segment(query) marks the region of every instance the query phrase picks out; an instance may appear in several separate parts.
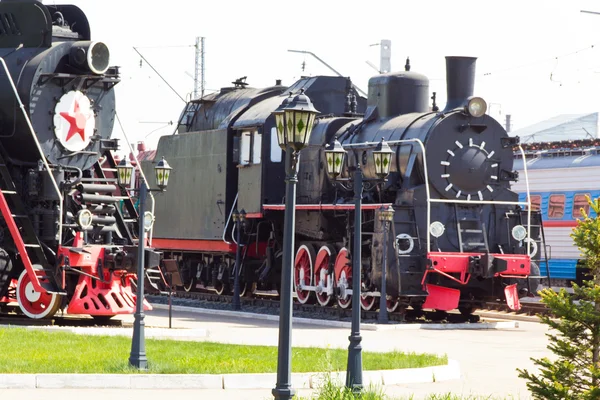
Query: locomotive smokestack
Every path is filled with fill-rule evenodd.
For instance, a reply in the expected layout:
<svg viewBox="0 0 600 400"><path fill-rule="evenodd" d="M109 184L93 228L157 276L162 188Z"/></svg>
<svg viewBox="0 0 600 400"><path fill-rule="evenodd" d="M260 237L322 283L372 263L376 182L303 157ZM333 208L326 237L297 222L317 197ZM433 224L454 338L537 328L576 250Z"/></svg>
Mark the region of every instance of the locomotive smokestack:
<svg viewBox="0 0 600 400"><path fill-rule="evenodd" d="M444 112L464 105L467 98L473 95L475 75L476 57L468 57L446 56L446 63L447 97L447 103Z"/></svg>

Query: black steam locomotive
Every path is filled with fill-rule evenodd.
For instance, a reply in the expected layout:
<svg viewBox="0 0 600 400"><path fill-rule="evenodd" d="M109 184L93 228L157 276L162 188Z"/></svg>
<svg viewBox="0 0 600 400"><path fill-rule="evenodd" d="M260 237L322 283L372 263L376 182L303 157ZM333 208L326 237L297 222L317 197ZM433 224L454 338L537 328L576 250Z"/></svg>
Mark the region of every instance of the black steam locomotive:
<svg viewBox="0 0 600 400"><path fill-rule="evenodd" d="M90 27L84 11L73 5L46 5L34 0L2 0L0 4L0 212L0 305L4 310L16 301L21 312L31 318L51 317L61 307L69 314L85 314L100 318L133 312L136 299L131 287L135 280L138 216L128 193L117 185L116 164L112 151L119 149L117 141L110 138L115 116L115 96L113 88L120 80L117 68L109 66L109 50L104 43L91 40ZM150 250L152 260L158 263L158 255Z"/></svg>
<svg viewBox="0 0 600 400"><path fill-rule="evenodd" d="M340 177L350 179L359 162L366 181L362 196L361 250L362 280L361 305L366 310L376 307L381 288L382 267L386 269L387 304L390 311L412 308L471 312L484 300L504 300L513 308L520 308L519 297L534 292L539 282L540 216L518 200L509 183L519 178L513 169L513 147L518 146L518 138L511 138L497 121L485 114L487 105L483 99L474 96L475 57L446 57L448 102L441 111L429 93L428 78L411 70L408 61L405 71L375 76L369 82L368 98L360 97L349 79L342 77L308 76L285 88L278 80L275 86L261 89L248 88L244 78L233 82L234 86L189 102L181 115L178 134L161 137L156 151L142 153L143 167L151 171L153 158L166 157L177 172L171 178L169 191L156 198L156 219L152 243L177 264L185 290L211 289L220 294L231 293L237 245L242 246L240 275L243 295L251 295L255 290L279 290L282 263L284 183L284 155L278 143L274 112L288 96L304 91L319 112L307 147L299 153L295 238L294 286L297 301L347 307L351 304L354 206L352 186L337 183L327 175L325 151L335 144L349 150ZM393 150L390 176L384 181L379 180L372 162L372 153L383 138ZM384 236L380 216L385 204L395 210L391 233L386 240L388 261L383 265ZM243 210L243 218L231 218L235 210Z"/></svg>

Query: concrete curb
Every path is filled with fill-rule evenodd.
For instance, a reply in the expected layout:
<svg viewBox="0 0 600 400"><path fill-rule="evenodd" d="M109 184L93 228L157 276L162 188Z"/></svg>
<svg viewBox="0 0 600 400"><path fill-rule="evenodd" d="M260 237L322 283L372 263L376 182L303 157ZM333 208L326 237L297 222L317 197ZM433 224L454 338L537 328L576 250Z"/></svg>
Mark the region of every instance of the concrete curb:
<svg viewBox="0 0 600 400"><path fill-rule="evenodd" d="M21 328L51 332L65 332L83 335L122 336L131 337L133 333L133 327L111 327L107 328L91 327L72 327L50 326L35 326L13 325L7 325L2 328ZM208 330L200 328L158 328L145 326L145 337L155 339L193 340L202 337L208 337Z"/></svg>
<svg viewBox="0 0 600 400"><path fill-rule="evenodd" d="M261 374L101 374L0 374L0 389L65 389L69 388L104 389L268 389L273 388L276 382L276 373L263 373ZM426 383L457 379L461 378L459 362L450 359L447 365L421 368L371 371L363 371L363 382L366 387L371 384L380 386L413 383ZM316 372L312 373L292 373L292 384L294 388L317 388L326 377L326 373ZM343 385L345 381L345 372L333 372L328 374L333 382Z"/></svg>
<svg viewBox="0 0 600 400"><path fill-rule="evenodd" d="M409 323L392 323L384 325L361 323L361 329L374 331L387 330L416 330L423 329L438 330L455 329L478 330L503 329L512 329L519 328L518 321L503 321L501 322L458 323L454 324L450 323L429 323L425 324ZM176 311L189 312L201 314L227 316L252 319L259 319L271 321L279 321L279 316L275 315L250 313L237 311L208 309L194 307L173 305L171 310ZM338 328L351 328L351 322L314 319L293 317L293 323L297 323ZM168 305L162 304L152 304L154 309L168 310Z"/></svg>

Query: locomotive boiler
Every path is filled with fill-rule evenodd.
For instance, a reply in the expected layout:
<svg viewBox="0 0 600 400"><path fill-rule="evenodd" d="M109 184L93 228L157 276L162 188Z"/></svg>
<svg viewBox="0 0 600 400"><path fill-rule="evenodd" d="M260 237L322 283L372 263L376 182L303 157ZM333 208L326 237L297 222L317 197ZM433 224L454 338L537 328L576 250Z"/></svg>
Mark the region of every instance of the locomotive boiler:
<svg viewBox="0 0 600 400"><path fill-rule="evenodd" d="M118 150L118 141L111 136L116 111L114 86L120 82L118 68L109 66L110 54L105 43L91 40L90 26L84 11L73 5L46 5L34 0L3 0L0 4L0 209L0 303L4 308L16 301L21 312L31 318L50 317L61 308L70 314L84 314L106 319L117 314L132 313L135 303L132 285L135 279L138 216L127 191L117 185L116 164L112 151ZM158 261L158 255L149 249L150 260Z"/></svg>
<svg viewBox="0 0 600 400"><path fill-rule="evenodd" d="M359 165L364 177L361 212L361 306L368 310L375 308L381 295L382 268L386 269L387 310L430 309L445 311L457 308L468 315L484 301L501 300L519 309L519 297L535 292L539 279L540 217L509 188L519 177L513 170L513 147L518 146L518 138L510 138L500 124L486 113L485 100L474 95L475 57L446 57L447 105L439 110L435 93L430 97L428 77L411 71L408 61L405 71L375 76L369 82L368 98L359 97L350 80L342 77L305 77L286 88L279 83L266 89L249 88L243 80L237 80L234 86L190 102L181 115L178 135L161 137L156 151L143 154L145 168L150 169L153 158L165 156L180 173L172 178L171 187L178 187L157 200L153 243L178 265L185 290L211 289L222 295L230 292L234 278L236 250L240 245L242 292L246 296L258 290L279 290L283 236L284 164L273 113L288 97L304 93L319 111L308 145L299 153L295 238L294 286L298 302L347 307L351 304L353 237L358 230L353 226L354 204L353 174ZM392 152L390 174L382 180L373 161L376 147L387 144ZM326 153L340 149L347 154L336 173L328 174ZM395 210L391 235L384 236L380 214L389 205ZM238 232L242 235L239 243L235 240Z"/></svg>

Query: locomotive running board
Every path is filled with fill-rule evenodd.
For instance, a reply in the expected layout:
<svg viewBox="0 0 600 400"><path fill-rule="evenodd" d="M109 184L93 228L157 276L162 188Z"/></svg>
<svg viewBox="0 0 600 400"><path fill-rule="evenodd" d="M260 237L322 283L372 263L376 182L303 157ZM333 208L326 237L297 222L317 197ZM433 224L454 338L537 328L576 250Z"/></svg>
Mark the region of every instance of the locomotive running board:
<svg viewBox="0 0 600 400"><path fill-rule="evenodd" d="M356 208L354 204L297 204L295 207L296 210L313 210L317 211L324 210L330 210L334 211L345 210L352 211ZM377 203L373 204L361 204L361 210L375 210L384 207L392 206L392 203ZM268 210L281 211L285 210L285 204L264 204L263 207L264 210Z"/></svg>

